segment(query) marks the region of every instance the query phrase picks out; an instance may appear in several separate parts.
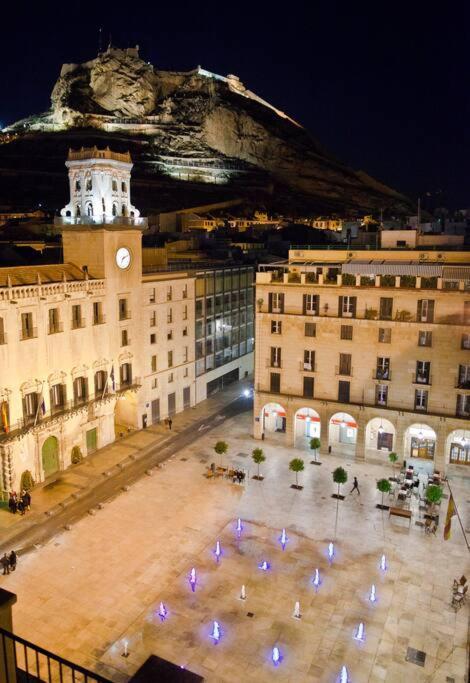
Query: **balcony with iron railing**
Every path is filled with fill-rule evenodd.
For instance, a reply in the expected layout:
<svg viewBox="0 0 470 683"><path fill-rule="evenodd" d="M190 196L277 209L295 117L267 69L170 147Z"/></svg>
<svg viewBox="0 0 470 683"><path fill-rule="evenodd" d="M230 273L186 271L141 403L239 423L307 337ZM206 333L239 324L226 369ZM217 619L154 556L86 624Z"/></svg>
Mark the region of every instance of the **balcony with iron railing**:
<svg viewBox="0 0 470 683"><path fill-rule="evenodd" d="M301 361L299 365L299 369L304 372L315 372L317 368L316 367L316 363L304 362Z"/></svg>
<svg viewBox="0 0 470 683"><path fill-rule="evenodd" d="M123 310L119 311L119 321L123 321L130 320L131 318L131 313L129 309L125 309L127 310Z"/></svg>
<svg viewBox="0 0 470 683"><path fill-rule="evenodd" d="M415 384L430 386L432 383L432 378L431 374L425 373L416 373L412 379L412 383Z"/></svg>
<svg viewBox="0 0 470 683"><path fill-rule="evenodd" d="M21 341L38 338L37 337L38 335L36 326L32 328L23 328L20 332L20 339Z"/></svg>
<svg viewBox="0 0 470 683"><path fill-rule="evenodd" d="M378 367L373 371L372 376L373 380L383 381L391 381L391 373L390 369L386 368Z"/></svg>
<svg viewBox="0 0 470 683"><path fill-rule="evenodd" d="M88 226L101 226L105 225L110 226L115 226L118 228L123 226L140 229L146 229L148 226L148 219L144 217L118 216L114 217L109 217L102 215L104 216L78 216L74 217L70 216L54 217L54 226L63 227L79 225Z"/></svg>
<svg viewBox="0 0 470 683"><path fill-rule="evenodd" d="M266 368L282 369L282 364L280 360L275 360L268 358L266 361Z"/></svg>
<svg viewBox="0 0 470 683"><path fill-rule="evenodd" d="M100 314L93 317L93 325L101 325L106 323L106 317L104 314Z"/></svg>
<svg viewBox="0 0 470 683"><path fill-rule="evenodd" d="M48 334L50 335L59 333L63 332L63 323L61 323L57 322L57 323L50 324L48 327Z"/></svg>
<svg viewBox="0 0 470 683"><path fill-rule="evenodd" d="M43 412L40 406L34 414L26 415L9 425L8 430L5 430L4 426L0 425L0 443L10 441L20 436L34 428L45 425L50 422L59 418L68 418L75 412L90 408L102 401L111 399L114 395L118 395L130 390L135 391L141 386L141 377L134 377L127 381L123 381L116 385L115 389L112 388L111 380L108 380L108 384L105 391L98 391L94 394L89 394L82 397L75 397L72 399L64 402L60 405L56 405Z"/></svg>
<svg viewBox="0 0 470 683"><path fill-rule="evenodd" d="M82 329L85 327L86 323L84 318L80 318L80 319L73 318L71 322L71 329L74 330L78 329Z"/></svg>
<svg viewBox="0 0 470 683"><path fill-rule="evenodd" d="M458 378L458 379L455 385L455 388L465 390L470 390L470 378Z"/></svg>

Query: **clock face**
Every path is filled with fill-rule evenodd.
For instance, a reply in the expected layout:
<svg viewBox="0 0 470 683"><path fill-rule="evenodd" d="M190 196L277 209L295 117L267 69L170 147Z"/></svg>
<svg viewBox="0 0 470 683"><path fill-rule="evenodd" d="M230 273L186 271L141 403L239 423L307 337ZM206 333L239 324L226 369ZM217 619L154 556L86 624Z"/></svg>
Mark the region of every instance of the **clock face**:
<svg viewBox="0 0 470 683"><path fill-rule="evenodd" d="M131 255L129 249L126 247L122 247L117 250L116 255L116 262L117 266L121 269L125 269L129 267L131 260Z"/></svg>

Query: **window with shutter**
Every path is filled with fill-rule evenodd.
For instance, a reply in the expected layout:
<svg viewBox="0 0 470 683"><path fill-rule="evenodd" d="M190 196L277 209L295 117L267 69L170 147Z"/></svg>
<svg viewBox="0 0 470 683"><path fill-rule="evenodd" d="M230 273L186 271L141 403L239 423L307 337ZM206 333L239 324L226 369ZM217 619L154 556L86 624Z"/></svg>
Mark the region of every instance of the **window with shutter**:
<svg viewBox="0 0 470 683"><path fill-rule="evenodd" d="M386 298L380 297L380 311L379 315L380 319L385 320L391 320L393 312L393 298Z"/></svg>

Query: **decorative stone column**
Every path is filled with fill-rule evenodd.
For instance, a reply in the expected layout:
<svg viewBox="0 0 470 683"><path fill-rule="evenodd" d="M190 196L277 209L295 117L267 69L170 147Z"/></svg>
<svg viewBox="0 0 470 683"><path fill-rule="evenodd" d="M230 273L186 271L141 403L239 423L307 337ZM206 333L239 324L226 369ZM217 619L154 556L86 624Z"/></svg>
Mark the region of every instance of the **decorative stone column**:
<svg viewBox="0 0 470 683"><path fill-rule="evenodd" d="M357 434L355 456L355 461L359 462L363 462L365 459L365 440L366 420L362 411L359 415L357 423Z"/></svg>
<svg viewBox="0 0 470 683"><path fill-rule="evenodd" d="M16 674L14 644L11 640L6 637L0 636L1 647L0 650L0 681L8 681L8 683L16 683L17 679ZM16 594L0 588L0 627L11 633L13 632L12 606L18 601Z"/></svg>
<svg viewBox="0 0 470 683"><path fill-rule="evenodd" d="M439 471L441 474L445 473L447 468L446 447L447 433L445 421L438 423L435 429L436 433L436 440L434 458L434 469Z"/></svg>

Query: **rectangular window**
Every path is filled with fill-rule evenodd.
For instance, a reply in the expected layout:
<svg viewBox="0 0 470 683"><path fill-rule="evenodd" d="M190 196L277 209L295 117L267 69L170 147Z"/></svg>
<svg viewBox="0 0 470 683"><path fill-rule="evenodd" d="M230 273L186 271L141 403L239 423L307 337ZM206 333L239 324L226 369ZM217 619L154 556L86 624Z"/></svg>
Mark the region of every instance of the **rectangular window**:
<svg viewBox="0 0 470 683"><path fill-rule="evenodd" d="M151 372L157 372L157 357L156 355L152 355L151 360Z"/></svg>
<svg viewBox="0 0 470 683"><path fill-rule="evenodd" d="M30 420L35 419L38 412L38 406L39 396L37 392L32 392L25 395L23 401L23 408L24 418L29 421Z"/></svg>
<svg viewBox="0 0 470 683"><path fill-rule="evenodd" d="M173 315L172 308L169 308L167 312L167 323L170 324L173 322Z"/></svg>
<svg viewBox="0 0 470 683"><path fill-rule="evenodd" d="M315 369L315 351L313 350L304 350L303 370L307 371L314 371Z"/></svg>
<svg viewBox="0 0 470 683"><path fill-rule="evenodd" d="M154 333L153 332L150 336L150 344L156 344L156 334Z"/></svg>
<svg viewBox="0 0 470 683"><path fill-rule="evenodd" d="M431 363L428 361L416 361L416 375L415 379L416 383L426 384L430 384L430 373Z"/></svg>
<svg viewBox="0 0 470 683"><path fill-rule="evenodd" d="M378 384L376 387L375 400L377 405L382 406L387 406L388 390L388 385Z"/></svg>
<svg viewBox="0 0 470 683"><path fill-rule="evenodd" d="M188 288L187 284L185 284L182 291L182 298L185 299L188 297Z"/></svg>
<svg viewBox="0 0 470 683"><path fill-rule="evenodd" d="M49 330L49 334L54 334L62 331L62 329L59 320L59 309L55 308L51 308L53 309L49 309L48 314Z"/></svg>
<svg viewBox="0 0 470 683"><path fill-rule="evenodd" d="M428 390L418 389L415 392L415 409L418 410L423 411L427 410L428 396Z"/></svg>
<svg viewBox="0 0 470 683"><path fill-rule="evenodd" d="M173 367L173 351L168 351L168 367Z"/></svg>
<svg viewBox="0 0 470 683"><path fill-rule="evenodd" d="M158 378L154 378L152 379L151 388L153 389L157 389L158 387Z"/></svg>
<svg viewBox="0 0 470 683"><path fill-rule="evenodd" d="M470 417L470 394L465 395L457 395L457 406L456 410L457 416L462 417Z"/></svg>
<svg viewBox="0 0 470 683"><path fill-rule="evenodd" d="M422 299L424 300L418 300L417 309L417 318L418 322L423 322L434 323L434 300Z"/></svg>
<svg viewBox="0 0 470 683"><path fill-rule="evenodd" d="M470 324L470 301L465 301L464 304L464 324Z"/></svg>
<svg viewBox="0 0 470 683"><path fill-rule="evenodd" d="M156 326L157 318L155 310L151 315L150 317L150 321L149 323L150 327L154 327Z"/></svg>
<svg viewBox="0 0 470 683"><path fill-rule="evenodd" d="M119 320L124 320L128 319L128 304L127 299L123 298L119 299Z"/></svg>
<svg viewBox="0 0 470 683"><path fill-rule="evenodd" d="M120 366L120 380L121 384L126 386L131 385L132 381L132 368L130 363L125 363Z"/></svg>
<svg viewBox="0 0 470 683"><path fill-rule="evenodd" d="M183 320L187 320L188 318L188 306L186 305L184 305L183 309L182 318Z"/></svg>
<svg viewBox="0 0 470 683"><path fill-rule="evenodd" d="M470 334L462 334L461 341L461 348L466 350L470 349Z"/></svg>
<svg viewBox="0 0 470 683"><path fill-rule="evenodd" d="M270 373L270 392L273 393L280 393L280 373Z"/></svg>
<svg viewBox="0 0 470 683"><path fill-rule="evenodd" d="M149 291L149 303L155 303L156 301L156 290L155 288L151 288Z"/></svg>
<svg viewBox="0 0 470 683"><path fill-rule="evenodd" d="M182 335L185 336L189 335L188 334L188 328L186 327L184 327L182 331Z"/></svg>
<svg viewBox="0 0 470 683"><path fill-rule="evenodd" d="M429 347L433 346L432 345L432 332L428 331L419 331L418 336L418 346Z"/></svg>
<svg viewBox="0 0 470 683"><path fill-rule="evenodd" d="M303 397L312 398L314 397L314 377L304 376L303 379Z"/></svg>
<svg viewBox="0 0 470 683"><path fill-rule="evenodd" d="M104 322L104 318L102 310L102 302L100 301L96 301L94 302L93 303L93 325L103 324Z"/></svg>
<svg viewBox="0 0 470 683"><path fill-rule="evenodd" d="M95 373L95 382L94 380L95 388L95 393L102 395L106 387L107 389L107 372L102 370Z"/></svg>
<svg viewBox="0 0 470 683"><path fill-rule="evenodd" d="M281 348L279 347L271 347L271 354L270 361L271 367L281 367Z"/></svg>
<svg viewBox="0 0 470 683"><path fill-rule="evenodd" d="M352 340L353 338L353 327L349 325L341 325L341 329L340 338L343 340Z"/></svg>
<svg viewBox="0 0 470 683"><path fill-rule="evenodd" d="M356 317L357 298L356 296L340 296L338 302L338 317Z"/></svg>
<svg viewBox="0 0 470 683"><path fill-rule="evenodd" d="M390 380L390 358L382 357L377 358L376 373L375 378L379 380Z"/></svg>
<svg viewBox="0 0 470 683"><path fill-rule="evenodd" d="M167 290L166 297L167 301L171 301L172 299L172 286L170 285L167 286Z"/></svg>
<svg viewBox="0 0 470 683"><path fill-rule="evenodd" d="M271 333L274 334L281 334L282 328L282 321L272 320L271 323Z"/></svg>
<svg viewBox="0 0 470 683"><path fill-rule="evenodd" d="M382 320L391 320L393 311L393 298L385 298L381 297L380 300L379 318Z"/></svg>
<svg viewBox="0 0 470 683"><path fill-rule="evenodd" d="M339 358L339 365L338 374L348 376L352 374L352 370L351 363L352 358L351 354L346 354L340 353Z"/></svg>
<svg viewBox="0 0 470 683"><path fill-rule="evenodd" d="M458 387L465 389L470 389L470 365L463 364L459 365L458 378Z"/></svg>
<svg viewBox="0 0 470 683"><path fill-rule="evenodd" d="M77 329L83 327L83 323L81 315L81 305L73 305L72 308L72 329Z"/></svg>
<svg viewBox="0 0 470 683"><path fill-rule="evenodd" d="M315 315L315 316L319 315L319 296L312 294L303 294L303 314L306 315Z"/></svg>
<svg viewBox="0 0 470 683"><path fill-rule="evenodd" d="M126 330L121 330L121 346L126 346L129 344L128 331Z"/></svg>
<svg viewBox="0 0 470 683"><path fill-rule="evenodd" d="M379 343L391 343L391 328L379 328L379 330L378 339Z"/></svg>
<svg viewBox="0 0 470 683"><path fill-rule="evenodd" d="M167 340L172 340L173 338L173 332L172 330L168 330L167 333Z"/></svg>
<svg viewBox="0 0 470 683"><path fill-rule="evenodd" d="M316 323L305 323L305 325L304 332L306 337L316 337Z"/></svg>
<svg viewBox="0 0 470 683"><path fill-rule="evenodd" d="M86 402L88 395L88 382L86 377L80 376L75 379L73 383L74 399L75 403L80 404Z"/></svg>
<svg viewBox="0 0 470 683"><path fill-rule="evenodd" d="M172 371L171 373L168 374L168 383L173 383L174 379L174 375Z"/></svg>
<svg viewBox="0 0 470 683"><path fill-rule="evenodd" d="M344 403L350 403L350 382L346 381L338 381L338 401Z"/></svg>
<svg viewBox="0 0 470 683"><path fill-rule="evenodd" d="M55 412L65 407L65 386L62 384L57 384L52 386L50 390L50 394L51 412Z"/></svg>
<svg viewBox="0 0 470 683"><path fill-rule="evenodd" d="M188 347L186 346L184 347L183 348L183 362L186 363L188 362Z"/></svg>
<svg viewBox="0 0 470 683"><path fill-rule="evenodd" d="M189 375L189 371L188 367L185 367L184 370L183 376L186 377L190 376Z"/></svg>
<svg viewBox="0 0 470 683"><path fill-rule="evenodd" d="M32 313L21 313L21 322L22 326L21 335L22 339L27 339L34 338L35 334L33 326L33 317Z"/></svg>
<svg viewBox="0 0 470 683"><path fill-rule="evenodd" d="M269 293L269 312L274 313L284 313L284 293Z"/></svg>

